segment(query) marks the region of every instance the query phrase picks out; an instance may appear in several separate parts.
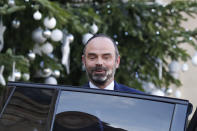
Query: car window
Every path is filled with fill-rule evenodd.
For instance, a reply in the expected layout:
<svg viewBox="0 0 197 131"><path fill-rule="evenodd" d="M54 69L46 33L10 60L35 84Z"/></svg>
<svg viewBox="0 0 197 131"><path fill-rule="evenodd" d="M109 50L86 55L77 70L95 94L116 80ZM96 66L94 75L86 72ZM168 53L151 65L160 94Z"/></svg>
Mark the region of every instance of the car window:
<svg viewBox="0 0 197 131"><path fill-rule="evenodd" d="M47 126L48 122L49 114L51 106L53 94L54 94L54 90L52 89L46 89L28 88L24 88L20 87L22 88L16 88L7 106L6 107L0 120L0 131L46 131Z"/></svg>
<svg viewBox="0 0 197 131"><path fill-rule="evenodd" d="M106 131L111 130L116 131L169 131L173 114L174 104L162 102L147 100L133 98L116 96L100 94L96 94L76 92L62 91L60 97L58 106L56 112L56 117L54 126L53 131L65 131L69 130L82 131Z"/></svg>

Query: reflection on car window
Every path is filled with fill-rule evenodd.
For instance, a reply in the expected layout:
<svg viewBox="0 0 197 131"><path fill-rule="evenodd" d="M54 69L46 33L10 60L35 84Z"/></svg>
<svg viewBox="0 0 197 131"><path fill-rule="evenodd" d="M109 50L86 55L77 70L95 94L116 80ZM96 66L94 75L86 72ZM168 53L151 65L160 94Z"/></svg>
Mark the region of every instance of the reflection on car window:
<svg viewBox="0 0 197 131"><path fill-rule="evenodd" d="M49 112L51 105L52 98L54 90L47 89L27 88L16 88L16 89L4 112L2 117L0 119L0 130L3 131L45 131L46 129L47 121Z"/></svg>
<svg viewBox="0 0 197 131"><path fill-rule="evenodd" d="M53 131L67 131L75 129L75 131L90 131L88 130L95 131L106 131L110 130L119 131L169 131L172 117L173 114L174 104L153 101L133 98L129 98L123 97L98 94L83 93L77 92L62 91L61 93L59 102L56 113L56 117Z"/></svg>

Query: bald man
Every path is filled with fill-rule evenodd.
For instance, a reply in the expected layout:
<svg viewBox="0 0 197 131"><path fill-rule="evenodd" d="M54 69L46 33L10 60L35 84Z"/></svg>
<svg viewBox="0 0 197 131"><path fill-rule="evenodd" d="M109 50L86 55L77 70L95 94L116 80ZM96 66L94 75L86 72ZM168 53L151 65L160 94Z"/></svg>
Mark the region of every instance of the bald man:
<svg viewBox="0 0 197 131"><path fill-rule="evenodd" d="M98 34L96 35L95 35L87 41L86 45L85 45L82 57L82 61L85 66L86 72L89 80L89 84L84 85L84 87L100 89L112 90L119 91L135 93L143 93L143 92L133 89L121 84L118 84L115 80L114 82L114 77L116 70L119 66L120 62L120 57L118 49L116 44L113 39L112 40L109 36L102 34Z"/></svg>

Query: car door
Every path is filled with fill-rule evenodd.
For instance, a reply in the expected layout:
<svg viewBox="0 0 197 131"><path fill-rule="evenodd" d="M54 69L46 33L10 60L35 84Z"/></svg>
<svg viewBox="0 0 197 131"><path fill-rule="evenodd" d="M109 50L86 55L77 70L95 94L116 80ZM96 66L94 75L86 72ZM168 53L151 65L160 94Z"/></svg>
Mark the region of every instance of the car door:
<svg viewBox="0 0 197 131"><path fill-rule="evenodd" d="M192 118L189 123L187 130L188 131L197 131L197 107L196 109L193 116L192 117Z"/></svg>

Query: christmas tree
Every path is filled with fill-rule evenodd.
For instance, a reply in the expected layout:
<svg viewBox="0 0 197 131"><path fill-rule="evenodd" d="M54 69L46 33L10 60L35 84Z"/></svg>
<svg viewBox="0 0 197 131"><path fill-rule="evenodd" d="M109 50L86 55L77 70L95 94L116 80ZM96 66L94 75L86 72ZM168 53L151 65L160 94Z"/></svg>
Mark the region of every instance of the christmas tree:
<svg viewBox="0 0 197 131"><path fill-rule="evenodd" d="M81 59L82 51L85 43L90 37L97 33L103 33L109 35L117 42L121 57L121 63L116 75L115 79L119 82L134 88L146 91L146 87L141 88L148 83L152 83L156 87L168 87L172 84L181 85L181 83L176 77L176 69L168 70L169 61L168 63L167 58L174 62L179 60L186 61L191 58L184 48L179 47L182 44L190 44L196 49L197 47L194 41L197 37L197 30L187 30L181 27L181 22L188 20L181 15L184 13L191 16L197 13L197 1L175 1L170 3L164 4L152 1L146 1L124 0L119 1L113 0L108 1L102 0L73 0L67 1L53 0L1 0L0 5L0 81L1 87L5 86L7 81L27 81L39 83L73 85L82 85L87 82L86 74Z"/></svg>

